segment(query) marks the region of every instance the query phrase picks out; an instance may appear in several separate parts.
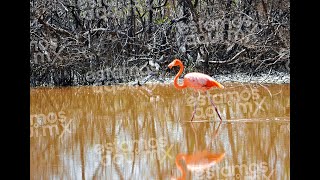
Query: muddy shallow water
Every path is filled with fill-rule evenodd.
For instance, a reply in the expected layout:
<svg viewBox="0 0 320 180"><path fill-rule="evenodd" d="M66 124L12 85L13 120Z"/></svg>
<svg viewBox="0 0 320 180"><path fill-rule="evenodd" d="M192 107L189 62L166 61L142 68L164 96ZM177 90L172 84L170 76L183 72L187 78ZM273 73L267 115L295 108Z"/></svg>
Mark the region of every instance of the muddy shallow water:
<svg viewBox="0 0 320 180"><path fill-rule="evenodd" d="M30 154L31 164L31 179L133 179L191 179L290 179L290 89L289 84L278 85L274 84L224 84L226 89L213 89L209 91L224 120L220 122L213 108L209 102L205 93L200 96L192 90L188 89L179 91L171 85L123 86L80 87L60 88L43 88L31 89L30 128L30 135L31 149ZM194 101L199 99L194 121L190 122Z"/></svg>

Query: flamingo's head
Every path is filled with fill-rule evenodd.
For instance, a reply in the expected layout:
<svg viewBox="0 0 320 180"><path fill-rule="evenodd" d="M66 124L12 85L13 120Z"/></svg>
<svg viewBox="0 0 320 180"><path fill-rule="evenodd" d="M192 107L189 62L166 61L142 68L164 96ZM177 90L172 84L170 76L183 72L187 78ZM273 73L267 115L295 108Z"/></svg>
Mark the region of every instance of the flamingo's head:
<svg viewBox="0 0 320 180"><path fill-rule="evenodd" d="M170 69L174 66L182 65L182 64L181 60L177 59L174 59L168 66Z"/></svg>

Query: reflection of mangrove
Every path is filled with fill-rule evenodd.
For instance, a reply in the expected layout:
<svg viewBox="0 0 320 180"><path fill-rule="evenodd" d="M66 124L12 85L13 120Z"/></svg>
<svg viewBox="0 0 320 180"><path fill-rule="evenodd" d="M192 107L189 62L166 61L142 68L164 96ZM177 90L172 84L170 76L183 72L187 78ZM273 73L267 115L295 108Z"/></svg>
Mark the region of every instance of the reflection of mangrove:
<svg viewBox="0 0 320 180"><path fill-rule="evenodd" d="M45 114L63 111L68 120L71 119L72 133L65 133L61 138L57 136L49 137L48 131L46 137L30 138L31 148L30 154L31 162L38 162L30 164L32 174L30 179L37 179L37 177L57 177L61 179L145 179L152 177L156 179L164 179L163 174L175 168L175 155L184 152L190 154L206 150L210 152L231 152L218 164L243 164L251 162L267 162L270 169L276 169L276 165L283 167L290 167L289 146L289 132L286 124L258 123L238 124L222 123L219 132L219 137L225 137L217 142L212 140L214 123L194 123L199 144L195 145L195 138L189 125L180 122L191 117L186 112L193 112L184 100L194 92L187 90L180 92L174 91L174 86L156 86L152 92L154 96L144 95L133 89L138 87L131 87L110 93L105 91L98 93L93 92L94 87L69 88L57 89L32 89L30 96L31 101L30 114ZM160 136L168 142L165 150L173 146L164 160L148 156L130 155L130 160L123 164L118 164L119 159L114 158L115 154L110 155L110 167L99 163L103 160L104 154L97 156L94 147L98 144L117 143L144 139L148 140L154 138L159 140ZM266 96L264 103L269 108L266 108L266 117L282 117L286 115L282 107L290 108L289 100L289 86L273 85L269 87L272 95L272 99L269 93L258 86L260 97ZM222 115L231 118L242 118L243 114L235 112L231 108L221 109ZM284 168L284 170L274 172L271 178L282 179L288 177L290 168ZM144 150L143 146L137 143L133 143L129 150ZM152 101L155 95L160 97L158 101ZM144 174L136 173L149 168ZM239 86L234 89L241 91L243 87ZM218 94L223 91L212 91ZM258 112L257 116L264 116ZM158 151L162 149L153 148Z"/></svg>
<svg viewBox="0 0 320 180"><path fill-rule="evenodd" d="M287 101L289 97L283 97L282 89L274 90L274 92L270 92L269 90L259 86L254 87L248 86L241 87L234 87L228 88L223 91L216 90L215 92L211 91L210 95L214 101L220 111L226 110L225 113L229 113L230 118L259 117L270 117L271 113L276 112L279 114L283 114L288 112L288 107L285 101ZM202 95L199 98L198 108L196 110L195 117L202 118L209 118L216 117L214 107L210 106L210 102L206 100L206 96ZM197 98L191 95L190 94L187 100L187 105L192 107ZM280 117L285 115L281 115Z"/></svg>
<svg viewBox="0 0 320 180"><path fill-rule="evenodd" d="M65 116L65 112L61 111L57 113L53 112L48 113L47 115L43 114L31 114L30 117L30 137L53 136L57 136L61 137L65 132L67 132L71 133L69 127L70 123L71 124L72 120L67 120L67 117Z"/></svg>
<svg viewBox="0 0 320 180"><path fill-rule="evenodd" d="M116 143L96 144L95 149L97 155L102 155L101 161L100 163L105 166L110 166L112 161L120 165L129 165L133 162L134 158L143 159L156 159L162 161L171 156L168 155L174 146L172 145L169 147L167 140L161 137L156 138L150 138L149 140L139 139L131 141L122 141L116 138Z"/></svg>

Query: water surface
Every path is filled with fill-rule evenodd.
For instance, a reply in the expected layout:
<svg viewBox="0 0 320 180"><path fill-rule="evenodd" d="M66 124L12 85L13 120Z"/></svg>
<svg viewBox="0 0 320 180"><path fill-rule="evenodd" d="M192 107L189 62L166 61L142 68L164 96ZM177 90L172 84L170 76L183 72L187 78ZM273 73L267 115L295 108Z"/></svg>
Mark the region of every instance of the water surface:
<svg viewBox="0 0 320 180"><path fill-rule="evenodd" d="M224 120L220 122L205 93L200 96L192 90L177 90L172 85L124 86L78 87L62 88L43 88L31 89L31 102L30 133L31 149L30 153L31 163L31 179L108 179L113 180L172 179L290 179L290 89L288 84L283 85L267 84L225 84L225 89L213 89L209 91ZM199 99L194 122L190 122L194 101Z"/></svg>

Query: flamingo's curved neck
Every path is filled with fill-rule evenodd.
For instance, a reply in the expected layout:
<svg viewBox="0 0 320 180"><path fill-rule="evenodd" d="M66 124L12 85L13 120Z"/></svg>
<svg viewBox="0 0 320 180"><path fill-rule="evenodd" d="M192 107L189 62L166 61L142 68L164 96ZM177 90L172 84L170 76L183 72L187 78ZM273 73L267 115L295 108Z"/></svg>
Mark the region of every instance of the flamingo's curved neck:
<svg viewBox="0 0 320 180"><path fill-rule="evenodd" d="M180 68L180 69L177 75L175 76L174 81L174 85L177 89L181 89L186 88L186 86L184 82L182 83L184 84L180 85L178 84L178 80L182 73L183 73L184 67L182 63L178 65Z"/></svg>
<svg viewBox="0 0 320 180"><path fill-rule="evenodd" d="M182 174L183 175L179 178L177 179L185 179L186 175L186 173L183 167L182 166L181 161L179 160L183 160L185 155L179 154L176 158L175 162L177 167Z"/></svg>

